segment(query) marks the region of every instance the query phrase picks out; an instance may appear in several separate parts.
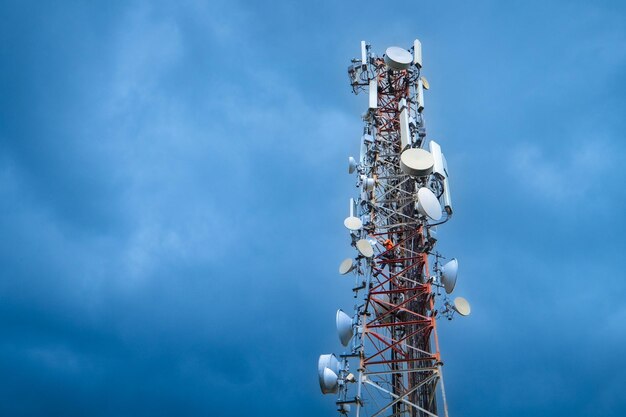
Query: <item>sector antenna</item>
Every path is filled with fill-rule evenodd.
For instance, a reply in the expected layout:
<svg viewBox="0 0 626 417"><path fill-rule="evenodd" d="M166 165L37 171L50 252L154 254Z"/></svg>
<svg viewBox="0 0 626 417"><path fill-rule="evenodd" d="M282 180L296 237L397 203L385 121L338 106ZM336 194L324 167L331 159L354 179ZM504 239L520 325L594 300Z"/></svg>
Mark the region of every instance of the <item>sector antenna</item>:
<svg viewBox="0 0 626 417"><path fill-rule="evenodd" d="M336 409L340 414L369 417L384 416L429 417L448 416L437 330L437 319L470 315L470 303L463 297L448 298L456 288L459 263L456 258L447 258L436 250L438 228L449 220L453 214L448 166L440 144L427 138L424 116L426 90L432 91L422 72L423 61L421 41L415 40L409 49L391 45L382 56L376 55L369 44L361 41L361 57L353 60L348 69L350 84L355 94L366 92L369 106L362 117L363 125L358 157L348 156L348 173L354 175L357 192L350 200L349 215L343 222L351 244L345 251L349 257L340 262L339 274L354 278L353 295L355 301L353 311L336 310L335 321L338 341L343 353L321 355L318 361L318 378L322 393L335 396Z"/></svg>

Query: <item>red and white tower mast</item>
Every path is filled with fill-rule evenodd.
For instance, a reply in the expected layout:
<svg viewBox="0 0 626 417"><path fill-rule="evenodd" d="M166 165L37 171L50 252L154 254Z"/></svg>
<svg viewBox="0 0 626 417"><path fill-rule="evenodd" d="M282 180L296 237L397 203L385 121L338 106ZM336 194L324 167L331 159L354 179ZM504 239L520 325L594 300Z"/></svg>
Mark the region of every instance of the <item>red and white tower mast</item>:
<svg viewBox="0 0 626 417"><path fill-rule="evenodd" d="M366 42L361 42L361 59L353 59L348 71L354 93L368 91L368 108L364 115L359 160L349 157L349 172L356 175L358 195L350 199L350 215L345 222L355 254L341 263L339 271L342 275L354 274L354 313L350 315L341 310L337 311L336 323L340 341L347 350L341 355L321 354L318 364L318 376L323 394L336 393L339 413L370 417L381 416L439 417L438 400L443 403L443 416L448 416L437 333L437 318L452 318L454 314L469 315L469 303L462 296L450 301L448 295L454 290L458 267L457 259L446 261L435 249L438 227L450 219L452 210L447 163L438 143L426 140L424 117L424 91L430 87L422 74L422 52L420 40L415 40L412 48L389 47L382 57L375 56Z"/></svg>

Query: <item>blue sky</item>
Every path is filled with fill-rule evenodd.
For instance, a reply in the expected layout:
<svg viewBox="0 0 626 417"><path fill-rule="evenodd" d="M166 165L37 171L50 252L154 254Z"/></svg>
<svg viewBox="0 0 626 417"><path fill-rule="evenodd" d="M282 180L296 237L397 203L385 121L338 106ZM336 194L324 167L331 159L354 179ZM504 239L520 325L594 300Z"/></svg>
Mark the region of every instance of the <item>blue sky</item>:
<svg viewBox="0 0 626 417"><path fill-rule="evenodd" d="M334 310L351 308L350 283L336 274L338 263L352 252L342 223L354 182L346 173L346 156L357 153L365 96L352 96L345 71L350 59L359 55L359 41L366 39L380 55L390 45L409 46L416 36L423 41L425 74L432 86L425 101L428 137L441 143L451 168L455 216L440 232L440 250L461 260L458 292L472 301L473 316L439 325L446 386L452 416L623 416L626 412L626 314L624 277L626 181L626 6L621 2L554 1L400 2L161 2L1 2L0 7L0 301L0 415L147 416L334 415L333 399L320 395L316 379L316 355L340 349L334 330Z"/></svg>

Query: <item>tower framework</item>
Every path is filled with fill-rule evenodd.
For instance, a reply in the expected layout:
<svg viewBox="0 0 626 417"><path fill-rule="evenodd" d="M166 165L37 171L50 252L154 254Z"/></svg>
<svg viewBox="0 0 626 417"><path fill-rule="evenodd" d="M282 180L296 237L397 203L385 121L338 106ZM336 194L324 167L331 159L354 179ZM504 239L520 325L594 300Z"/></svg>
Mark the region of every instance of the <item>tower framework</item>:
<svg viewBox="0 0 626 417"><path fill-rule="evenodd" d="M359 195L350 200L350 215L345 222L357 256L345 260L340 267L340 274L355 274L353 316L337 311L337 329L342 344L348 348L341 356L322 355L318 363L320 385L324 393L337 393L338 412L373 417L380 415L422 417L439 415L438 401L443 403L443 415L448 415L437 334L437 317L451 318L454 313L469 314L469 304L459 296L452 304L447 296L454 288L458 263L455 259L441 266L442 256L435 250L437 226L446 222L452 214L447 165L439 145L432 141L427 144L424 117L424 90L429 85L421 73L422 61L421 44L417 39L410 50L394 47L388 48L383 57L377 57L364 41L361 45L361 59L354 59L348 71L354 93L368 91L369 105L363 116L364 125L359 160L350 159L349 171L356 174Z"/></svg>

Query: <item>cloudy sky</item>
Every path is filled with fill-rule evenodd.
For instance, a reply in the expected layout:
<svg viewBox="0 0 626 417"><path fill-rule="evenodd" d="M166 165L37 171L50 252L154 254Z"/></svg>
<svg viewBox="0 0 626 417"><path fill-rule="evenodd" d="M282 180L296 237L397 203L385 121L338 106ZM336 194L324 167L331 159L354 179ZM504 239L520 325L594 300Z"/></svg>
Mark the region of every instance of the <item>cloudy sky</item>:
<svg viewBox="0 0 626 417"><path fill-rule="evenodd" d="M336 275L338 262L352 253L342 221L355 183L346 173L346 157L357 152L366 97L351 95L345 69L365 38L380 55L390 45L409 47L416 36L423 41L425 74L432 86L425 100L428 135L442 144L450 166L456 216L440 232L440 250L461 260L457 292L472 301L473 316L440 324L440 338L451 416L622 416L626 414L626 284L625 280L626 186L626 6L620 1L476 1L320 2L188 1L34 2L5 0L0 3L0 406L0 416L334 416L333 398L321 396L316 379L317 355L340 349L334 330L334 310L351 308L350 282Z"/></svg>

